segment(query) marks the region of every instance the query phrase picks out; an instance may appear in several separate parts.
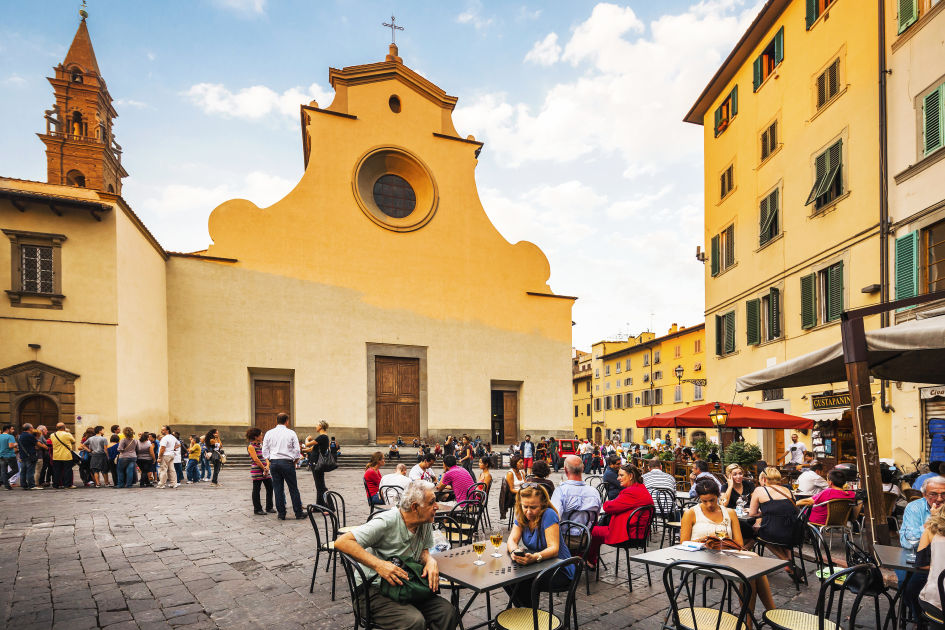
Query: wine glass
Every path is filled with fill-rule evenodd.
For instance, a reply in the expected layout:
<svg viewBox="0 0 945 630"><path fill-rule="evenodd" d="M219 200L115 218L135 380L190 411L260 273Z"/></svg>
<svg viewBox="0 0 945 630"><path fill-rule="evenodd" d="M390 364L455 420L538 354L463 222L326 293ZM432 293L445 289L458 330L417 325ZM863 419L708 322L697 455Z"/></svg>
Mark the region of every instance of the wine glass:
<svg viewBox="0 0 945 630"><path fill-rule="evenodd" d="M474 552L477 554L477 560L472 564L477 565L483 565L486 563L480 559L485 550L486 542L483 535L477 531L474 535L472 544Z"/></svg>
<svg viewBox="0 0 945 630"><path fill-rule="evenodd" d="M903 536L909 548L909 552L906 559L907 562L912 563L916 562L916 549L921 539L921 533L916 532L913 530L907 530Z"/></svg>
<svg viewBox="0 0 945 630"><path fill-rule="evenodd" d="M490 555L496 558L501 558L502 554L498 552L499 549L502 544L503 540L503 534L501 530L497 529L491 533L490 537L490 541L495 549L495 552Z"/></svg>
<svg viewBox="0 0 945 630"><path fill-rule="evenodd" d="M722 519L724 520L716 525L716 536L722 539L728 537L728 519Z"/></svg>

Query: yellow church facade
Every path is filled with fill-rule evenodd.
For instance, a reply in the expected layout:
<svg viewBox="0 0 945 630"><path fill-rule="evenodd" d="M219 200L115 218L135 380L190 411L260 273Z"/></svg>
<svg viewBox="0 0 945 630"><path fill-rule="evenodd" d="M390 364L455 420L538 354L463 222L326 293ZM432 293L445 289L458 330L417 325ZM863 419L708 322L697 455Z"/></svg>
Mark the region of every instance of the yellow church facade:
<svg viewBox="0 0 945 630"><path fill-rule="evenodd" d="M0 225L12 240L32 238L57 257L56 287L48 285L0 304L3 343L0 350L0 418L17 424L38 405L82 425L116 423L150 431L166 421L185 433L216 427L232 440L252 425L268 428L279 411L291 413L300 432L324 419L340 441L361 443L466 432L500 444L519 439L524 432L567 435L571 429L568 389L573 298L554 294L548 285L550 267L543 253L530 242L509 243L492 225L479 201L474 174L482 143L458 134L450 117L457 100L404 65L393 45L385 61L329 71L335 100L323 108L314 102L301 107L304 175L287 197L264 209L246 200L229 200L211 212L209 221L210 245L203 251L185 254L164 251L119 195L70 185L0 179ZM0 256L0 278L8 279L13 291L45 263ZM56 73L97 75L73 50ZM37 372L52 385L30 389L29 375ZM73 199L68 212L48 210ZM55 378L72 383L60 393ZM67 109L52 115L69 121ZM85 273L101 267L107 274Z"/></svg>

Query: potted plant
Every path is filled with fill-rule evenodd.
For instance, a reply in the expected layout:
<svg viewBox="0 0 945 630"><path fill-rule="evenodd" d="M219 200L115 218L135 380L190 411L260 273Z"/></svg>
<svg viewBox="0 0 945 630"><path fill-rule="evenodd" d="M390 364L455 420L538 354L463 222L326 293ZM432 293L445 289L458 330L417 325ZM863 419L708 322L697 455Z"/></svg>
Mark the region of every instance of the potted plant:
<svg viewBox="0 0 945 630"><path fill-rule="evenodd" d="M723 456L723 461L726 466L733 463L737 464L747 471L754 471L755 464L762 458L762 454L758 445L744 441L734 441L725 450Z"/></svg>
<svg viewBox="0 0 945 630"><path fill-rule="evenodd" d="M705 460L711 451L712 447L716 445L706 439L700 439L692 442L692 449L698 459Z"/></svg>

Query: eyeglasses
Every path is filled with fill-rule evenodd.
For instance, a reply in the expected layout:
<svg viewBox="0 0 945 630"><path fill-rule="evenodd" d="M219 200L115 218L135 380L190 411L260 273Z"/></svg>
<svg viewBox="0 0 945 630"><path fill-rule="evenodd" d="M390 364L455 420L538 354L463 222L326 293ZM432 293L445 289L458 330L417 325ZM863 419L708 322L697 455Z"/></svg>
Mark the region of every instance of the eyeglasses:
<svg viewBox="0 0 945 630"><path fill-rule="evenodd" d="M926 496L930 497L931 498L945 498L945 492L926 492Z"/></svg>
<svg viewBox="0 0 945 630"><path fill-rule="evenodd" d="M534 488L536 489L540 487L540 484L533 482L526 482L522 484L521 483L521 488Z"/></svg>

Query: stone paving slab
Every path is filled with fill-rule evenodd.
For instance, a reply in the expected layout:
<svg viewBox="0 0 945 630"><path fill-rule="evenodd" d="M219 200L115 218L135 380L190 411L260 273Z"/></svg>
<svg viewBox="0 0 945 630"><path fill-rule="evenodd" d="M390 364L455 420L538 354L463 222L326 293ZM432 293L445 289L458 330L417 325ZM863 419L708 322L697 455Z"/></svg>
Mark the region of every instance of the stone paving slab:
<svg viewBox="0 0 945 630"><path fill-rule="evenodd" d="M275 515L257 516L252 513L248 471L223 469L219 489L206 484L184 485L176 489L144 489L80 488L72 490L0 491L0 627L24 630L35 628L165 629L200 628L346 629L354 626L347 586L342 574L337 581L337 601L330 601L330 571L324 571L324 554L312 594L308 592L314 558L314 537L309 520L276 520ZM620 576L614 576L614 551L603 554L607 568L586 595L583 579L578 592L578 619L581 630L636 628L658 630L669 606L658 569L652 569L653 585L648 586L643 566L632 565L633 592L628 591L625 563L621 562ZM340 469L328 475L328 486L345 496L348 524L362 523L368 515L360 471ZM816 607L817 579L798 593L785 573L770 578L777 605L811 611ZM464 619L466 626L486 620L486 597L480 596ZM314 500L314 485L307 472L301 471L298 478L304 504ZM493 615L508 605L504 591L491 594ZM497 496L491 497L491 522L498 523Z"/></svg>

